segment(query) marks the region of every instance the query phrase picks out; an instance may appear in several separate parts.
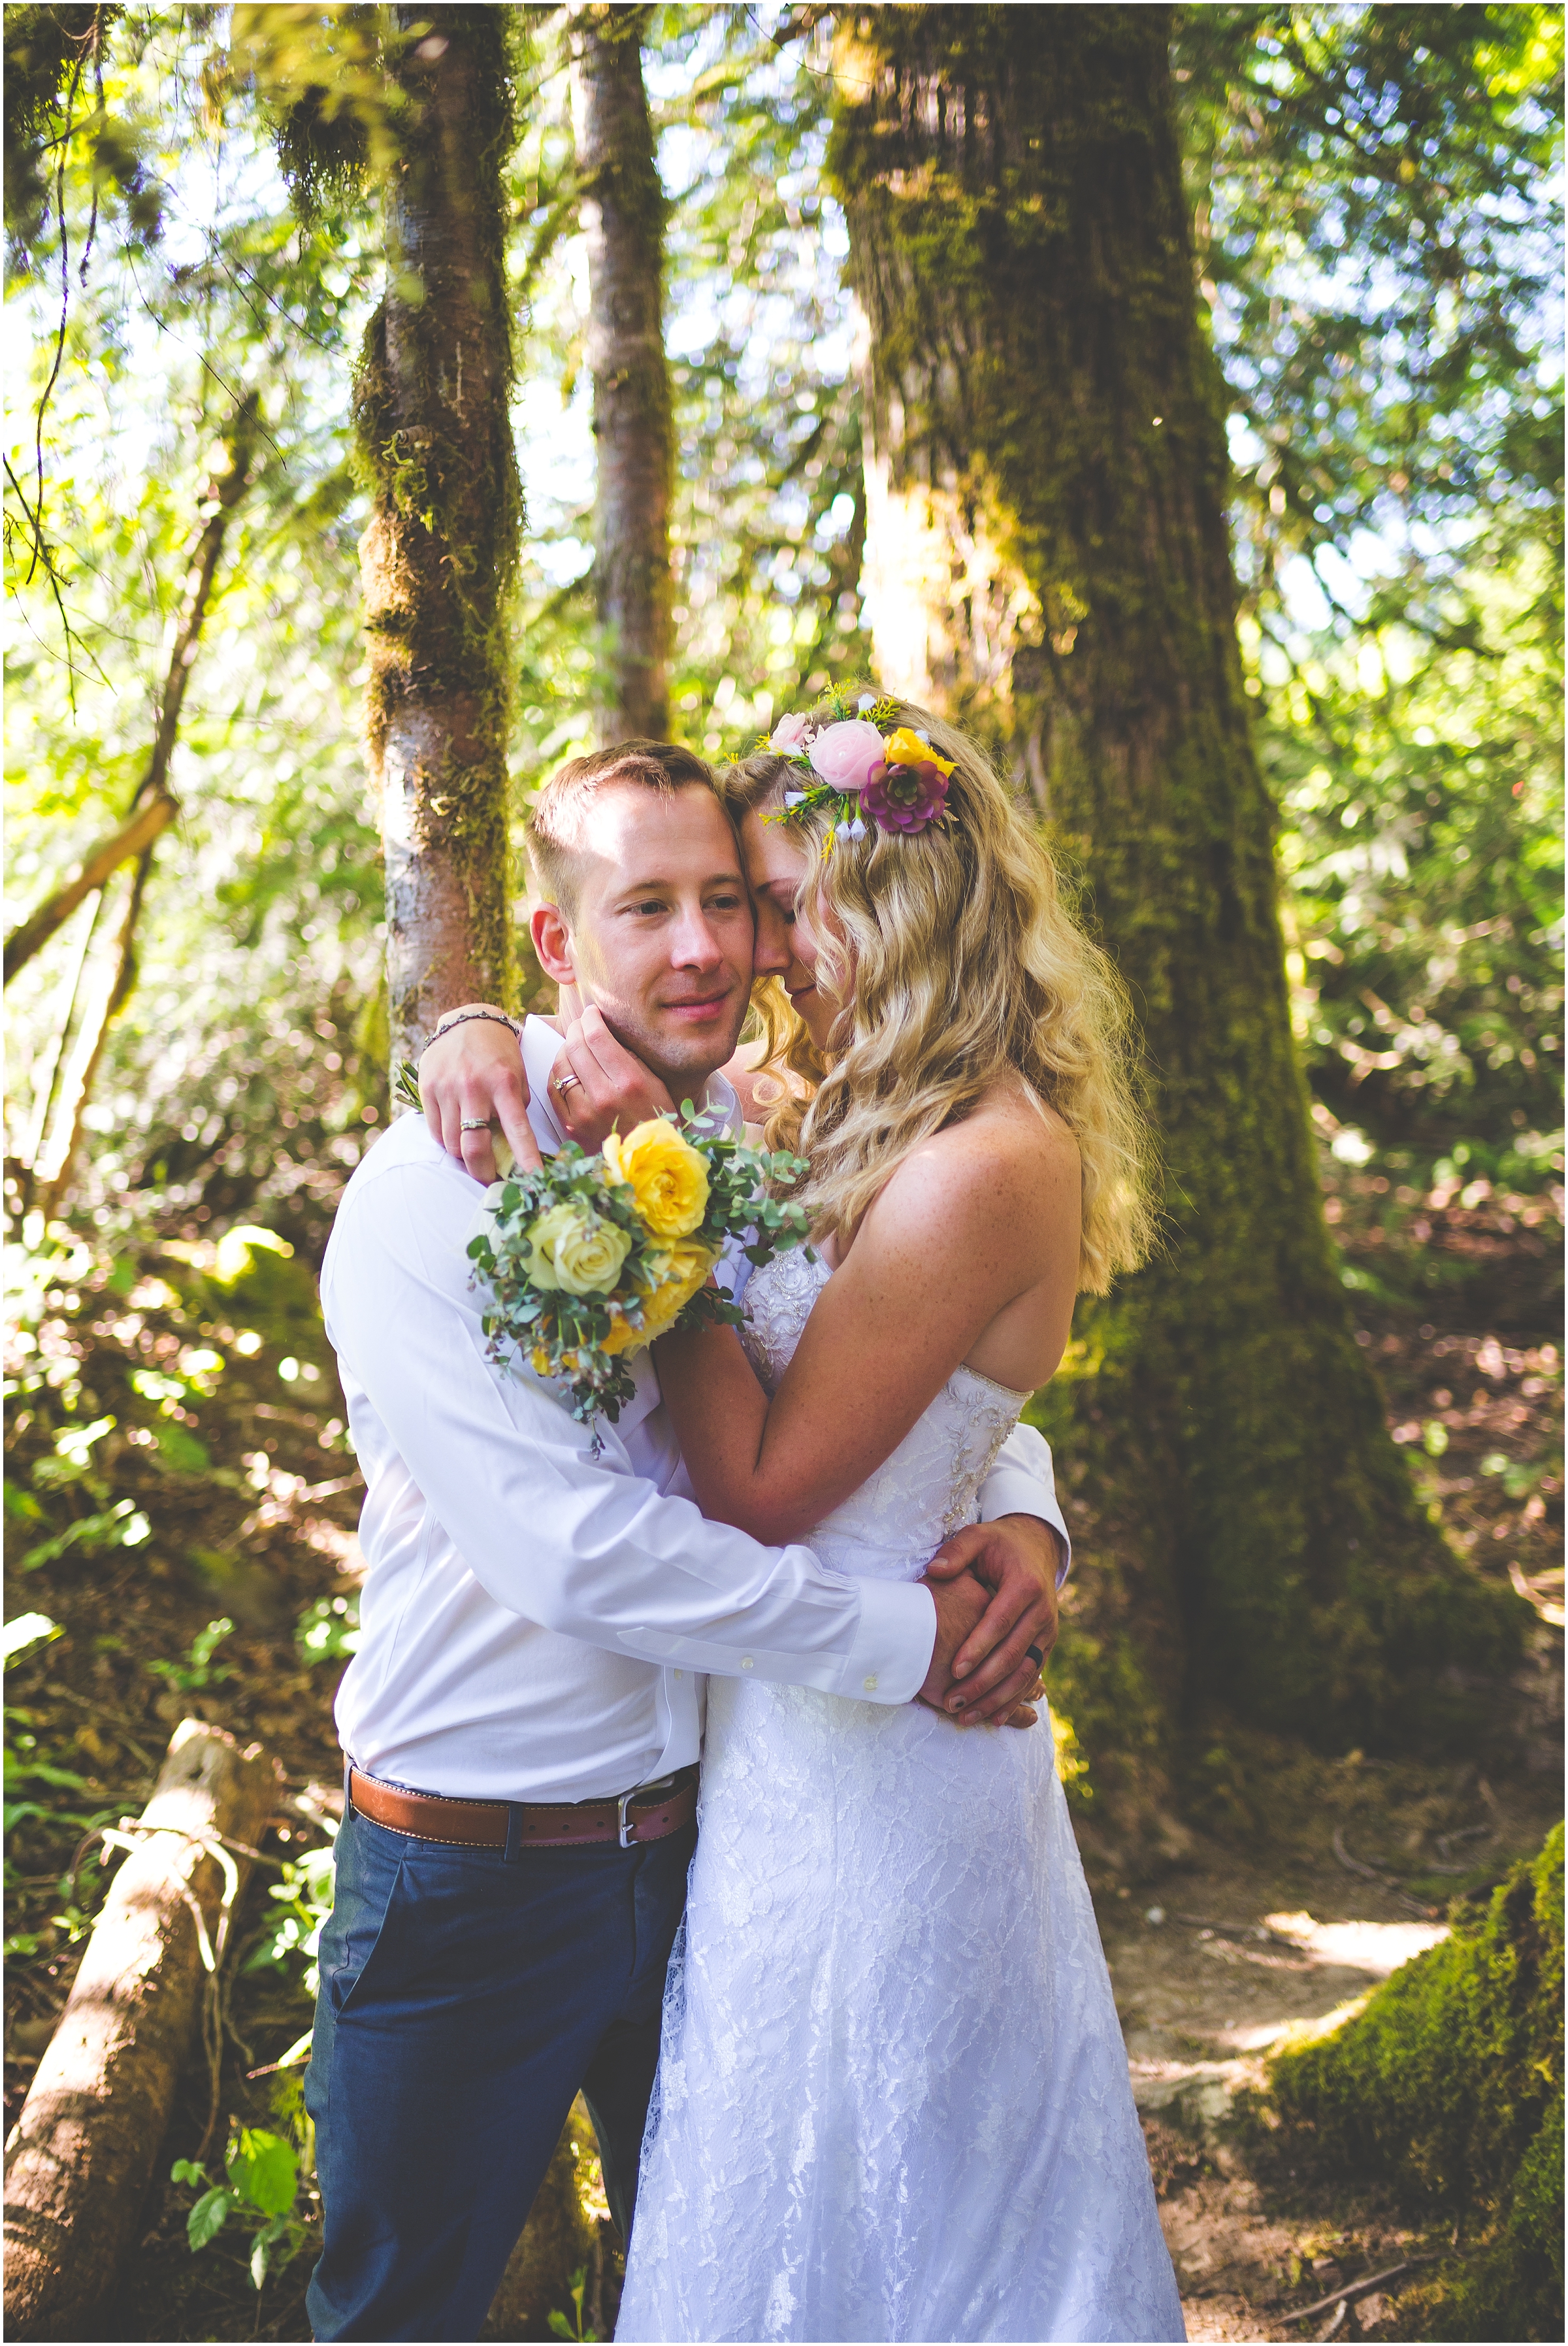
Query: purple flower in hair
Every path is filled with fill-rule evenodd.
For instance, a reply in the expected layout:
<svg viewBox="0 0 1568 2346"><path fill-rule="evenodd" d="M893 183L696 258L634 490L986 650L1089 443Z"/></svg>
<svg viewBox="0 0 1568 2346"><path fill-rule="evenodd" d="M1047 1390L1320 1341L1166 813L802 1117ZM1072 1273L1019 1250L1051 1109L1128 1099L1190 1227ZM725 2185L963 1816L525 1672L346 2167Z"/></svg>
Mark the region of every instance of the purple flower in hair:
<svg viewBox="0 0 1568 2346"><path fill-rule="evenodd" d="M861 806L883 831L910 835L921 832L946 811L949 779L933 761L923 760L917 766L878 764L872 768L861 795Z"/></svg>

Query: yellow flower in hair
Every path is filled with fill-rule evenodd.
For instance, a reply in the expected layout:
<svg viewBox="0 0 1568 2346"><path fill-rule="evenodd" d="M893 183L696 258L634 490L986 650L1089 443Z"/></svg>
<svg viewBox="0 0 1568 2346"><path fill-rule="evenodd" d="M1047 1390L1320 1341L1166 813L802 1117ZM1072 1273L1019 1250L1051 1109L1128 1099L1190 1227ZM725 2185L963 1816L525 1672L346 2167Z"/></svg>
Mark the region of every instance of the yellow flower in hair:
<svg viewBox="0 0 1568 2346"><path fill-rule="evenodd" d="M895 732L885 738L883 747L885 762L890 766L917 767L923 763L932 763L942 775L950 775L954 770L953 761L944 760L908 727L901 726Z"/></svg>
<svg viewBox="0 0 1568 2346"><path fill-rule="evenodd" d="M611 1180L630 1187L638 1216L656 1240L685 1239L701 1224L708 1204L708 1174L704 1158L667 1118L657 1117L644 1122L624 1137L612 1133L603 1144L603 1158Z"/></svg>

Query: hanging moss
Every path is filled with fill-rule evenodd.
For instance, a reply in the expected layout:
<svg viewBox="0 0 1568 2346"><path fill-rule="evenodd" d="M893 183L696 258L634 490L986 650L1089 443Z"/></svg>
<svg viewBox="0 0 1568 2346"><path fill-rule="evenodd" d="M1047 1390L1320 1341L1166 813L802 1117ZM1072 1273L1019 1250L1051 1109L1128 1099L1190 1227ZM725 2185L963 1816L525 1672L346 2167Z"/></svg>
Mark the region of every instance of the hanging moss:
<svg viewBox="0 0 1568 2346"><path fill-rule="evenodd" d="M1563 1830L1558 1826L1535 1861L1517 1866L1482 1912L1459 1922L1451 1939L1399 1970L1373 1994L1359 2014L1331 2035L1279 2052L1269 2065L1268 2096L1292 2149L1341 2176L1364 2176L1392 2184L1410 2210L1460 2222L1461 2255L1400 2299L1402 2335L1466 2341L1556 2340L1563 2335Z"/></svg>
<svg viewBox="0 0 1568 2346"><path fill-rule="evenodd" d="M871 325L866 395L872 618L883 682L928 692L985 735L1043 810L1134 994L1166 1172L1165 1242L1152 1265L1107 1300L1081 1300L1075 1333L1095 1372L1063 1379L1047 1402L1053 1433L1143 1576L1131 1622L1172 1732L1217 1703L1266 1728L1370 1747L1451 1731L1463 1708L1451 1667L1497 1671L1518 1647L1523 1609L1470 1576L1417 1501L1354 1328L1320 1204L1305 1090L1291 1036L1274 855L1275 819L1255 755L1235 625L1224 386L1199 318L1168 62L1168 8L939 6L842 12L830 168L848 209L854 283Z"/></svg>

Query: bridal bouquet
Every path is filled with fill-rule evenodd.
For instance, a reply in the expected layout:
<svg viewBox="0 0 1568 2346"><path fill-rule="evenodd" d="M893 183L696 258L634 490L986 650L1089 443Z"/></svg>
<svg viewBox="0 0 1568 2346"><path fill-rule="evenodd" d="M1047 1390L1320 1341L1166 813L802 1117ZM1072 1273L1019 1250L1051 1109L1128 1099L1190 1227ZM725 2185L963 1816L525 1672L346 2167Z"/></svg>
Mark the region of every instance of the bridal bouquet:
<svg viewBox="0 0 1568 2346"><path fill-rule="evenodd" d="M805 1240L809 1225L804 1209L774 1192L797 1181L808 1168L800 1158L682 1129L662 1116L607 1139L596 1156L568 1143L535 1173L500 1180L487 1193L484 1226L467 1247L484 1300L483 1324L492 1360L504 1362L522 1352L536 1374L570 1382L573 1416L587 1424L602 1413L613 1422L635 1390L626 1358L675 1326L742 1320L741 1309L706 1282L726 1239L738 1237L753 1264Z"/></svg>

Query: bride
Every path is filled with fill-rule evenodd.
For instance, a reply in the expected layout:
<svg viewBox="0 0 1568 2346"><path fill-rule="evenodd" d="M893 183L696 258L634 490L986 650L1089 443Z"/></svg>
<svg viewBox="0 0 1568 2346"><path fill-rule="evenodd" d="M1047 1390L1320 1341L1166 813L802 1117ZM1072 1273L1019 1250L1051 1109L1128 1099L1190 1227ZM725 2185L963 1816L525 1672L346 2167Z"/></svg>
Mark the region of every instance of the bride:
<svg viewBox="0 0 1568 2346"><path fill-rule="evenodd" d="M1157 2217L1108 1979L1047 1736L958 1732L929 1709L847 1706L795 1688L719 1679L710 1683L698 1842L675 1963L617 2337L633 2340L1176 2340L1186 2333ZM817 1256L782 1255L752 1278L744 1341L723 1328L664 1340L660 1380L703 1511L772 1541L807 1536L830 1569L908 1574L964 1520L999 1443L1062 1357L1078 1289L1100 1290L1143 1250L1148 1218L1120 1000L1106 964L1063 911L1050 859L972 743L915 707L879 704L868 722L786 730L782 745L812 759L755 758L735 777L748 873L761 910L791 928L789 1063L822 1076L802 1117L793 1089L769 1122L808 1157Z"/></svg>
<svg viewBox="0 0 1568 2346"><path fill-rule="evenodd" d="M1111 1988L1047 1734L964 1731L928 1708L856 1705L783 1684L710 1681L697 1855L672 1967L617 2336L630 2341L1181 2340L1186 2331L1158 2218ZM793 949L771 1024L769 1138L806 1156L815 1251L774 1257L747 1289L748 1326L666 1337L657 1349L661 1384L703 1512L773 1542L807 1538L826 1566L850 1576L911 1576L964 1522L997 1449L1064 1352L1077 1290L1099 1291L1142 1255L1150 1226L1142 1132L1126 1078L1126 1015L1109 964L1065 913L1050 857L972 742L918 707L882 700L858 718L789 719L730 779L759 925L779 923Z"/></svg>

